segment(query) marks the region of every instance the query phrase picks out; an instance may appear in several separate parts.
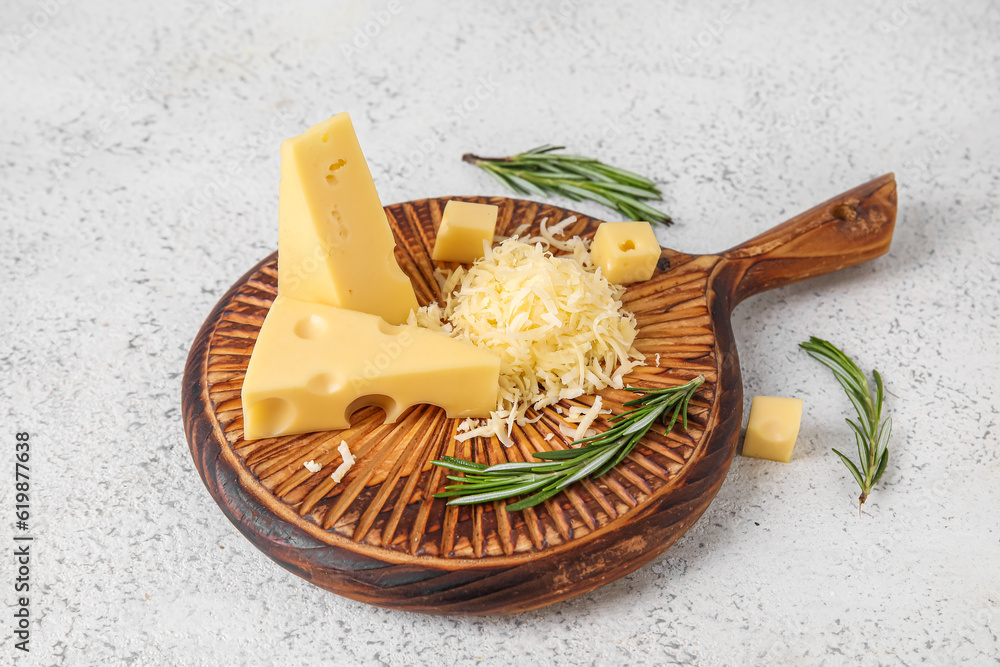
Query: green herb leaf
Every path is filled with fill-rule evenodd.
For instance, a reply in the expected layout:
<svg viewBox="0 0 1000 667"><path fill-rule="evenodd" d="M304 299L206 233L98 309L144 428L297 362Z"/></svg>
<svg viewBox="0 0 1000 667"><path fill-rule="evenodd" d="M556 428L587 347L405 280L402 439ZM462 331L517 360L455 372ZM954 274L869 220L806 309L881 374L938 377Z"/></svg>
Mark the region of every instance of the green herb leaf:
<svg viewBox="0 0 1000 667"><path fill-rule="evenodd" d="M446 477L460 483L446 486L444 491L434 494L438 498L450 498L448 505L461 505L502 500L536 492L506 507L510 511L518 511L544 502L565 488L588 477L597 478L607 473L628 456L653 424L672 410L667 432L680 420L687 429L687 411L691 398L706 379L700 375L683 385L655 390L632 389L639 397L624 404L635 408L610 419L612 426L604 432L575 441L569 449L534 453L537 462L513 462L489 466L451 457L444 457L431 463L465 475Z"/></svg>
<svg viewBox="0 0 1000 667"><path fill-rule="evenodd" d="M556 152L563 150L562 146L545 145L512 156L499 158L486 158L470 154L463 155L463 160L481 168L506 187L520 194L543 196L553 194L566 197L574 201L589 199L619 212L628 220L645 219L652 223L671 224L672 220L669 215L648 205L645 201L662 201L662 194L653 181L633 172L603 163L596 159Z"/></svg>
<svg viewBox="0 0 1000 667"><path fill-rule="evenodd" d="M860 487L859 507L864 504L876 483L881 479L888 462L888 443L892 428L891 417L881 421L884 393L883 379L876 369L871 372L875 381L874 397L864 374L854 361L828 341L812 336L809 341L799 344L807 353L831 369L853 405L858 417L857 422L847 419L856 439L860 465L856 465L837 449L833 450L845 464Z"/></svg>

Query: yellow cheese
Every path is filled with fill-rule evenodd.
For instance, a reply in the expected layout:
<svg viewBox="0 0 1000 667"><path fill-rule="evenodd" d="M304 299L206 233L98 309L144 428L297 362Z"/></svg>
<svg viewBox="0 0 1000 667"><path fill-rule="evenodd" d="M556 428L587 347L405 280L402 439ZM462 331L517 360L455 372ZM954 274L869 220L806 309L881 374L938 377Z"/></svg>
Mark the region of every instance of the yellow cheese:
<svg viewBox="0 0 1000 667"><path fill-rule="evenodd" d="M413 288L394 257L395 242L349 116L345 112L315 126L298 136L284 141L281 147L281 179L279 187L279 228L278 291L285 296L375 314L393 324L404 323L410 311L418 308Z"/></svg>
<svg viewBox="0 0 1000 667"><path fill-rule="evenodd" d="M410 406L425 402L444 408L449 417L486 417L496 408L500 360L496 355L439 333L413 326L391 326L376 316L278 295L271 307L257 338L242 389L245 440L316 431L348 428L350 415L359 408L372 405L384 408L387 422L392 423Z"/></svg>
<svg viewBox="0 0 1000 667"><path fill-rule="evenodd" d="M493 241L498 212L498 206L458 201L448 201L444 210L432 253L432 260L471 263L484 256L484 242L491 246Z"/></svg>
<svg viewBox="0 0 1000 667"><path fill-rule="evenodd" d="M592 262L600 268L603 276L610 282L616 284L625 284L648 280L652 277L661 253L661 249L650 224L646 222L610 222L599 225L591 247Z"/></svg>
<svg viewBox="0 0 1000 667"><path fill-rule="evenodd" d="M803 406L803 399L760 396L753 397L743 448L743 456L782 462L790 462L800 426Z"/></svg>

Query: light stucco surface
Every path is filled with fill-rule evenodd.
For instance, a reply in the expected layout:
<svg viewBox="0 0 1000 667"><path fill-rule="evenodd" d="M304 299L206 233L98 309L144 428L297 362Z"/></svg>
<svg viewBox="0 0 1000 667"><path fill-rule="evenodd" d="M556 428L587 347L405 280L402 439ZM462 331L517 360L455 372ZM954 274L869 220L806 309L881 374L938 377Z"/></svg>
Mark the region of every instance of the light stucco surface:
<svg viewBox="0 0 1000 667"><path fill-rule="evenodd" d="M142 3L11 0L0 8L0 251L3 265L0 370L4 554L11 550L13 433L27 429L32 441L32 651L18 665L455 664L515 665L702 664L996 665L1000 648L1000 354L1000 6L995 2L588 2L543 3L244 1ZM188 454L179 409L181 376L189 345L206 314L230 284L277 245L278 142L341 110L351 111L384 203L438 195L505 194L486 175L458 160L464 151L502 155L551 141L651 176L661 183L676 226L658 231L661 244L691 253L724 250L845 189L892 170L899 181L899 214L892 252L870 264L750 299L733 316L747 395L802 396L806 412L794 460L789 465L737 458L718 497L698 524L662 557L624 579L566 603L509 618L433 618L381 610L328 594L277 567L239 534L209 498ZM888 471L859 518L854 483L829 448L851 448L848 401L829 374L795 347L811 334L826 337L886 377L895 429ZM0 558L2 661L12 655L13 560ZM610 220L615 213L582 203L576 208Z"/></svg>

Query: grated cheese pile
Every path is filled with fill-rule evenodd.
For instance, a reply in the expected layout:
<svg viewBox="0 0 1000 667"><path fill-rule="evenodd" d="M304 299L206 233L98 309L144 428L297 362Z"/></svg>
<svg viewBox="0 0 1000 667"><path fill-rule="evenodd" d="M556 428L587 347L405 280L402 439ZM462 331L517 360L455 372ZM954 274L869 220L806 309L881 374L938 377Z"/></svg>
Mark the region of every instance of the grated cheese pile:
<svg viewBox="0 0 1000 667"><path fill-rule="evenodd" d="M635 316L622 310L622 287L611 285L591 263L587 242L577 236L562 242L554 237L576 218L571 218L550 229L542 222L541 237L529 238L527 243L514 236L501 241L496 248L485 247L485 256L470 267L438 274L446 300L444 308L432 303L410 318L412 323L443 332L495 353L501 358L498 408L482 426L464 422L456 439L463 440L478 436L495 436L508 447L514 425L534 422L542 417L527 418L528 409L538 410L562 400L591 394L607 386L624 387L623 379L644 357L632 347L637 331ZM585 433L602 408L598 399L592 409L572 416L581 419L577 433ZM546 250L547 245L573 254L556 257Z"/></svg>

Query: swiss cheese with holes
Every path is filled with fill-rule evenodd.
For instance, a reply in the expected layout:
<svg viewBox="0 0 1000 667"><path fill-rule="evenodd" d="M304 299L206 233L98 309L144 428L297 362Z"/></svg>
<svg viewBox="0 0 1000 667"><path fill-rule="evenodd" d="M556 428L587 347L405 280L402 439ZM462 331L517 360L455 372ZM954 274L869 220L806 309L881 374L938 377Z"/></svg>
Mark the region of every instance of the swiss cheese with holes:
<svg viewBox="0 0 1000 667"><path fill-rule="evenodd" d="M442 334L410 325L394 326L374 315L301 300L278 294L259 332L243 384L242 395L245 440L349 427L349 416L359 408L372 405L384 409L387 423L394 423L407 408L416 404L432 404L445 409L449 418L486 417L496 408L500 360L498 356Z"/></svg>
<svg viewBox="0 0 1000 667"><path fill-rule="evenodd" d="M418 306L412 285L394 257L395 241L349 116L345 111L284 142L281 147L281 179L279 187L279 221L278 292L285 296L378 315L391 324L402 324Z"/></svg>
<svg viewBox="0 0 1000 667"><path fill-rule="evenodd" d="M626 284L649 280L654 273L662 251L650 224L646 222L605 222L598 227L591 248L591 255L593 263L600 268L603 276L612 284Z"/></svg>

